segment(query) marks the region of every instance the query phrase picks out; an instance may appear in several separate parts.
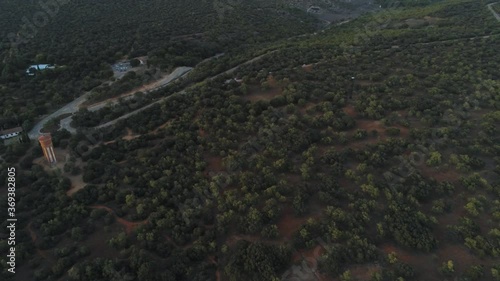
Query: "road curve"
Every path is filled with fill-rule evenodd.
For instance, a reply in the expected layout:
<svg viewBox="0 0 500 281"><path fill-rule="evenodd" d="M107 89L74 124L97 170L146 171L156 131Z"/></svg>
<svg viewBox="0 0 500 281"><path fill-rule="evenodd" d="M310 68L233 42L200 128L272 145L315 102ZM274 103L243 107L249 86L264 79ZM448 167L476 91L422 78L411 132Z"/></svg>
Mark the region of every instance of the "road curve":
<svg viewBox="0 0 500 281"><path fill-rule="evenodd" d="M119 117L118 118L103 124L93 127L96 129L101 129L115 124L119 121L125 119L142 111L156 104L167 100L172 97L179 95L183 95L186 94L186 89L175 93L169 96L160 99L156 101L141 108L135 110ZM276 52L278 50L274 50L266 53L253 58L236 66L232 68L207 79L206 80L210 81L224 75L233 73L242 66L252 63L266 56ZM204 82L200 82L190 87L191 88Z"/></svg>
<svg viewBox="0 0 500 281"><path fill-rule="evenodd" d="M85 94L51 114L35 125L33 129L28 134L31 139L38 137L43 126L50 120L62 114L76 112L81 104L85 101L90 93L85 93ZM116 119L95 127L96 129L107 127L114 124L120 120L125 119L150 107L157 103L161 102L168 98L178 94L185 94L184 90L167 97L163 98L150 104L122 116ZM224 72L207 79L212 80L223 75L232 73L242 66L257 61L263 57L278 51L275 50L256 57L237 66ZM487 4L488 9L492 12L495 18L500 22L500 15L494 10L492 6L500 3L500 2ZM68 129L71 117L62 120L61 125ZM95 111L101 108L106 104L92 105L91 111ZM436 43L438 42L427 42L419 44L429 44ZM187 72L180 71L180 76L183 76ZM450 40L438 41L439 42L452 41L461 39ZM164 84L158 87L158 89L166 85ZM339 24L344 24L350 21L346 21ZM471 38L464 38L467 39L473 39L478 37L473 37ZM490 36L481 36L480 37L486 38ZM167 84L171 82L171 79ZM73 132L74 130L68 130Z"/></svg>
<svg viewBox="0 0 500 281"><path fill-rule="evenodd" d="M35 139L40 135L40 131L44 126L45 124L54 118L55 118L63 114L73 113L77 111L78 111L80 105L84 103L87 99L90 94L90 92L86 92L86 93L69 103L53 113L45 117L40 121L29 131L28 135L30 139Z"/></svg>
<svg viewBox="0 0 500 281"><path fill-rule="evenodd" d="M162 88L168 85L173 81L185 76L194 68L191 67L178 67L171 73L161 79L148 84L142 86L141 89L138 89L131 91L131 94L125 95L115 98L110 99L100 102L87 106L88 111L96 111L106 106L118 103L120 99L126 100L134 97L134 92L140 91L146 94L151 92Z"/></svg>
<svg viewBox="0 0 500 281"><path fill-rule="evenodd" d="M49 115L45 117L34 126L28 133L29 138L33 140L37 138L41 134L40 131L45 125L49 121L63 114L74 113L78 111L80 107L88 98L91 92L86 92L86 93ZM164 78L160 80L153 83L153 87L147 92L150 92L162 88L169 84L173 81L183 76L193 69L190 67L178 67L170 74ZM72 118L71 116L61 120L61 128L64 128L73 133L77 131L69 125L72 119ZM101 104L96 104L91 106L91 110L94 111L99 109L107 104L105 101Z"/></svg>

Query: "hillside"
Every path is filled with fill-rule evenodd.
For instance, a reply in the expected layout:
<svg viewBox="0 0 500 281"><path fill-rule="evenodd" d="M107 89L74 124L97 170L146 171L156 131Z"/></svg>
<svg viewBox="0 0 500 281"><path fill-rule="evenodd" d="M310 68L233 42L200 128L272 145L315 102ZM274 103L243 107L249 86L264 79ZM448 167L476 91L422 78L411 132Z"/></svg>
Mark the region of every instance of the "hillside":
<svg viewBox="0 0 500 281"><path fill-rule="evenodd" d="M316 32L283 25L290 33L275 29L276 34L262 33L262 42L255 42L243 53L201 63L180 83L145 97L140 96L91 112L83 110L73 115L79 133L52 132L59 163L51 168L44 161L39 147L32 144L0 145L3 160L1 176L6 178L6 166L15 164L19 171L17 197L19 223L18 238L19 275L2 272L4 280L214 280L218 281L355 280L467 280L500 281L500 52L500 23L486 5L494 1L451 0L445 1L422 1L380 11ZM239 27L229 23L223 30Z"/></svg>
<svg viewBox="0 0 500 281"><path fill-rule="evenodd" d="M77 0L54 6L24 1L1 0L2 13L0 35L3 40L0 44L0 101L3 118L11 118L12 112L22 108L20 119L26 121L29 128L34 120L109 80L112 76L111 64L126 58L147 57L149 71L169 71L178 66L193 66L205 59L220 53L238 53L247 52L259 45L295 35L312 32L317 24L315 19L303 12L287 7L269 7L245 2L234 6L218 1L157 1L153 0L137 1L113 1ZM57 69L32 77L27 77L25 71L28 66L35 63L46 63L58 65ZM122 88L132 89L135 82L130 82Z"/></svg>

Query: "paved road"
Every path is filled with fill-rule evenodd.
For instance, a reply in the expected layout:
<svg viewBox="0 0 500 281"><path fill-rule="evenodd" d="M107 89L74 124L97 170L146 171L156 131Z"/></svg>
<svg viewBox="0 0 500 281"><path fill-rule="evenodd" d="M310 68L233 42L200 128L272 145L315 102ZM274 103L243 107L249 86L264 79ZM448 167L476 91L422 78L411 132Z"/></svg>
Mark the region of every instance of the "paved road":
<svg viewBox="0 0 500 281"><path fill-rule="evenodd" d="M494 10L492 6L496 4L500 5L500 2L495 2L497 3L492 3L487 5L488 8L493 14L497 20L498 21L500 21L500 15Z"/></svg>
<svg viewBox="0 0 500 281"><path fill-rule="evenodd" d="M53 113L45 117L34 126L27 135L32 139L36 139L40 135L40 131L44 126L48 122L53 119L63 114L73 113L77 112L82 104L86 101L88 97L91 93L86 91L86 93L61 108ZM152 83L153 86L148 92L155 90L160 89L164 87L173 81L187 74L187 73L193 69L190 67L179 67L166 77L156 82ZM71 116L61 120L61 127L64 128L73 133L77 131L70 126L72 118ZM108 103L104 102L103 103L92 106L91 110L94 111L103 107Z"/></svg>
<svg viewBox="0 0 500 281"><path fill-rule="evenodd" d="M65 113L73 113L77 111L79 106L85 101L89 93L86 93L77 99L40 121L29 133L30 138L37 137L41 128L42 128L44 124L53 118ZM103 128L114 124L120 120L125 119L146 109L175 95L181 94L185 94L185 89L168 97L163 98L153 103L124 115L116 119L96 127L97 128ZM272 51L254 58L235 67L208 79L211 80L223 75L232 73L242 66L257 61L263 57L278 51L276 50ZM483 38L487 38L491 36L481 36L477 37L463 38L439 41L433 42L415 43L425 45L439 43L449 42L467 39ZM61 121L61 125L70 131L75 130L69 126L71 116ZM500 15L493 10L492 6L499 3L497 2L486 5L490 10L498 21L500 21ZM95 111L105 106L107 104L101 105L91 106L90 110ZM183 76L186 72L179 71L180 76ZM340 25L344 24L350 21L347 21L337 24ZM166 85L161 85L160 88Z"/></svg>
<svg viewBox="0 0 500 281"><path fill-rule="evenodd" d="M177 92L167 97L162 98L144 107L131 112L120 117L116 119L100 125L94 128L98 129L106 127L113 125L120 120L123 120L148 108L167 99L177 95L182 95L186 93L186 90L182 90L181 92ZM242 66L249 64L258 60L264 57L273 53L277 52L277 49L269 52L262 55L258 56L235 67L214 76L206 79L207 80L212 80L223 75L230 74L234 72ZM492 36L499 35L497 34L493 34L491 35L470 37L454 39L444 40L440 40L429 42L423 42L411 44L412 45L427 45L458 41L463 40L472 40L480 38L488 38ZM194 85L197 85L204 82L201 82ZM393 48L391 47L387 48L384 49Z"/></svg>
<svg viewBox="0 0 500 281"><path fill-rule="evenodd" d="M72 116L68 116L60 121L60 125L61 129L65 129L71 133L72 134L76 134L76 129L71 126L72 118Z"/></svg>
<svg viewBox="0 0 500 281"><path fill-rule="evenodd" d="M187 88L181 91L160 99L150 104L138 109L119 117L118 118L108 122L95 127L95 129L99 129L103 128L108 127L115 124L119 121L125 119L129 117L145 110L156 104L167 100L172 97L179 95L185 95ZM269 52L253 58L252 59L242 63L239 65L214 76L206 79L207 80L213 80L223 75L230 74L234 72L242 66L252 63L266 56L276 52L278 50L274 50ZM191 88L204 82L200 82L193 85L188 88Z"/></svg>
<svg viewBox="0 0 500 281"><path fill-rule="evenodd" d="M122 95L121 99L125 100L133 98L135 92L140 91L146 94L150 93L157 90L165 87L175 80L188 74L193 68L191 67L178 67L171 73L165 77L160 80L154 82L144 86L140 89L135 90L130 93L132 94ZM94 104L90 105L86 108L90 111L96 111L108 105L115 104L119 102L119 98L110 99Z"/></svg>
<svg viewBox="0 0 500 281"><path fill-rule="evenodd" d="M53 113L47 116L40 121L32 128L28 134L28 135L31 139L35 139L40 135L40 131L44 126L45 124L54 118L55 118L63 114L72 113L78 111L80 105L85 102L90 94L90 92L87 92L73 101L69 103Z"/></svg>

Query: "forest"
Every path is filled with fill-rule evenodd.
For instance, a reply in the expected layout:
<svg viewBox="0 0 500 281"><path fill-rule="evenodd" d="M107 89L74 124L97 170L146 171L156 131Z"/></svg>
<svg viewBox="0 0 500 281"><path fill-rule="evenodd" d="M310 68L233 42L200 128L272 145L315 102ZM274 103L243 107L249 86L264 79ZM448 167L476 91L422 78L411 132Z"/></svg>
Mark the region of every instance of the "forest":
<svg viewBox="0 0 500 281"><path fill-rule="evenodd" d="M292 9L278 7L258 2L230 8L219 7L210 1L185 0L181 1L148 0L144 1L104 1L87 0L63 1L50 13L39 3L27 1L1 0L2 14L0 22L0 100L1 118L10 124L13 113L18 113L21 125L27 129L42 115L49 113L109 80L112 76L111 64L121 59L148 56L148 67L169 71L178 66L192 66L218 53L238 54L279 39L314 31L316 20L304 13ZM26 76L25 71L29 64L55 64L57 68L39 73L36 77ZM43 24L36 25L42 13L45 17Z"/></svg>
<svg viewBox="0 0 500 281"><path fill-rule="evenodd" d="M2 280L155 280L224 281L361 280L500 281L500 52L500 25L486 5L493 1L445 0L387 9L323 31L290 39L276 38L245 53L265 56L226 75L204 79L244 58L236 56L231 64L225 58L200 64L187 79L146 97L138 93L134 98L94 112L82 110L75 115L76 135L61 129L52 133L56 154L63 156L56 167L49 167L43 160L41 148L35 143L0 144L0 179L7 178L7 167L15 165L18 170L17 210L20 227L17 234L18 275L9 274L2 255ZM155 101L159 101L147 109L100 130L94 127ZM2 239L0 247L4 253L8 245ZM8 201L3 191L1 201Z"/></svg>

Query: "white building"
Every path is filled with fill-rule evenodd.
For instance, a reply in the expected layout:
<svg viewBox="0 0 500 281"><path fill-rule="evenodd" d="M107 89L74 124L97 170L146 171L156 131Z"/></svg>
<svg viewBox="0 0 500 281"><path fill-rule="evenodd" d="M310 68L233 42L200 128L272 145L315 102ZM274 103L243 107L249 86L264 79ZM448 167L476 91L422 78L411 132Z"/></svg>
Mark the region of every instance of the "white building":
<svg viewBox="0 0 500 281"><path fill-rule="evenodd" d="M34 76L37 71L42 71L48 69L54 69L55 67L55 66L48 64L39 64L35 65L32 65L28 67L26 71L27 75L32 76Z"/></svg>
<svg viewBox="0 0 500 281"><path fill-rule="evenodd" d="M8 139L19 136L23 130L22 127L15 127L17 128L13 128L5 130L1 130L0 133L0 139L4 139L2 140Z"/></svg>

